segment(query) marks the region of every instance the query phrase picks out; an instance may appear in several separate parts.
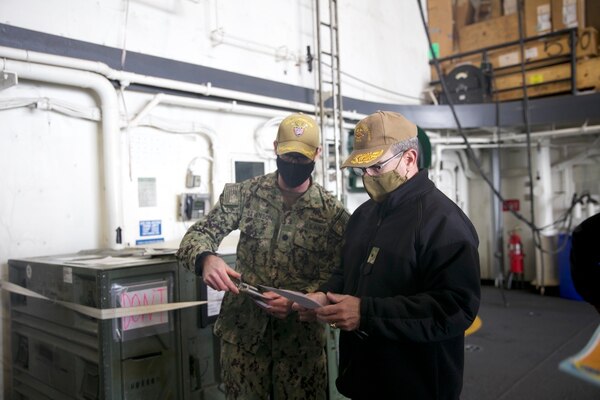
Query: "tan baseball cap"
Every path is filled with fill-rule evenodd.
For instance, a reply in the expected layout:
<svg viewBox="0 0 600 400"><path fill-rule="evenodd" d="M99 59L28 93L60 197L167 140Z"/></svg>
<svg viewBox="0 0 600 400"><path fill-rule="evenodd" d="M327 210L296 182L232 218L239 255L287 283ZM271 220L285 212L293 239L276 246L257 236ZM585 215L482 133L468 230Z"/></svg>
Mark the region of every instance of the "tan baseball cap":
<svg viewBox="0 0 600 400"><path fill-rule="evenodd" d="M378 162L389 149L392 144L404 141L413 138L417 136L417 126L399 113L384 111L377 111L358 122L355 128L354 135L354 150L342 165L342 168L351 167L359 167L363 168L371 166Z"/></svg>
<svg viewBox="0 0 600 400"><path fill-rule="evenodd" d="M294 152L302 154L310 159L314 159L320 144L320 138L318 125L314 119L301 113L297 113L287 117L280 123L277 136L277 147L276 151L278 155Z"/></svg>

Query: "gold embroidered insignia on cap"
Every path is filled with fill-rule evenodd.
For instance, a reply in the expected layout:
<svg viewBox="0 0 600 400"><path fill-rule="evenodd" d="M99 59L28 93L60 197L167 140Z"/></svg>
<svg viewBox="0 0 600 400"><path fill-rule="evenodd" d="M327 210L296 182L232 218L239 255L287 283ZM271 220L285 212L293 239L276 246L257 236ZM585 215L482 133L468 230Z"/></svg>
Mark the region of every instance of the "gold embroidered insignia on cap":
<svg viewBox="0 0 600 400"><path fill-rule="evenodd" d="M359 124L355 129L354 136L355 134L355 142L360 142L367 136L366 140L370 141L371 139L371 133L367 125Z"/></svg>
<svg viewBox="0 0 600 400"><path fill-rule="evenodd" d="M309 124L304 120L299 118L295 118L297 119L294 119L289 122L295 135L299 137L300 136L304 133L305 129L309 127Z"/></svg>
<svg viewBox="0 0 600 400"><path fill-rule="evenodd" d="M383 150L379 150L377 151L371 152L357 155L352 159L351 163L356 164L364 164L369 163L379 157L383 152Z"/></svg>

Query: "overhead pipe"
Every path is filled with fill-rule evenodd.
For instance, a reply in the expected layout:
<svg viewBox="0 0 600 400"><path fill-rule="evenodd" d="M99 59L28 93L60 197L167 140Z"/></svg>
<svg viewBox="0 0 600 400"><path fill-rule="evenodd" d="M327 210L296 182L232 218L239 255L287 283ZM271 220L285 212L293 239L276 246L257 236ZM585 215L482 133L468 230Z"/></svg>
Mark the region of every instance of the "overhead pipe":
<svg viewBox="0 0 600 400"><path fill-rule="evenodd" d="M429 141L433 145L442 144L440 145L460 144L464 144L464 138L456 136L448 137L436 137L428 136ZM493 142L491 138L469 138L469 143L474 144L472 143L484 144ZM466 144L464 146L466 149Z"/></svg>
<svg viewBox="0 0 600 400"><path fill-rule="evenodd" d="M161 104L166 104L213 111L228 112L256 116L261 116L275 119L279 122L289 113L275 109L268 109L238 104L234 101L227 103L170 95L159 93L153 97L151 101L131 120L127 127L129 129L133 128L139 125L146 115L150 113L152 109ZM217 189L223 184L223 180L216 174L214 165L219 165L219 158L226 152L221 151L219 141L215 131L207 127L191 133L198 134L206 138L210 146L209 150L213 165L211 169L212 204L216 203Z"/></svg>
<svg viewBox="0 0 600 400"><path fill-rule="evenodd" d="M159 93L153 97L149 103L145 105L141 111L136 114L136 116L129 121L127 123L126 129L130 129L136 127L143 118L148 114L161 102L164 95L163 93Z"/></svg>
<svg viewBox="0 0 600 400"><path fill-rule="evenodd" d="M264 123L255 130L253 143L254 141L255 148L259 156L267 159L271 158L271 159L275 158L275 153L272 145L267 148L261 145L261 137L264 130L271 128L276 128L281 123L285 116L276 116L271 118Z"/></svg>
<svg viewBox="0 0 600 400"><path fill-rule="evenodd" d="M61 56L8 47L0 45L0 57L17 60L70 68L98 73L112 80L122 82L125 86L134 83L204 95L208 97L213 96L264 105L312 113L316 113L316 107L312 104L291 101L215 87L210 82L205 84L196 84L174 80L143 75L124 71L114 70L104 63ZM591 134L600 132L600 125L593 126L531 133L532 138L549 136ZM355 111L345 111L343 114L344 118L352 120L359 120L367 116ZM432 143L437 142L448 143L461 138L429 138ZM504 140L524 140L525 134L516 134L511 136L504 136ZM486 139L473 138L475 142Z"/></svg>
<svg viewBox="0 0 600 400"><path fill-rule="evenodd" d="M197 84L127 72L113 69L104 63L97 61L91 61L15 48L0 46L0 57L22 61L63 67L98 73L111 80L120 82L124 87L134 83L158 88L169 89L198 94L208 97L217 97L283 109L299 111L312 114L316 113L316 105L276 98L216 87L209 82L205 84ZM343 112L344 118L357 121L367 116L354 110Z"/></svg>
<svg viewBox="0 0 600 400"><path fill-rule="evenodd" d="M20 78L92 90L99 98L102 117L101 121L102 141L103 145L102 152L104 171L104 197L106 204L106 223L102 239L102 245L113 248L121 248L122 244L115 240L123 226L122 193L120 189L120 161L119 130L119 113L117 96L113 87L107 79L95 73L54 66L36 64L29 62L5 60L1 64L1 71L8 71L16 73Z"/></svg>
<svg viewBox="0 0 600 400"><path fill-rule="evenodd" d="M439 165L439 160L441 160L441 153L446 150L464 150L467 146L463 144L436 144L435 147L436 159L435 163ZM470 148L477 149L497 148L499 144L490 143L473 143ZM511 144L502 144L502 148L506 148L525 147L525 145L521 143L513 143ZM433 170L439 171L439 168L436 166Z"/></svg>
<svg viewBox="0 0 600 400"><path fill-rule="evenodd" d="M0 46L0 60L2 67L1 71L13 72L26 79L78 87L95 91L100 99L102 116L103 154L105 173L104 185L107 217L106 227L102 239L103 244L108 247L118 248L122 247L122 240L111 240L123 226L122 192L120 188L119 118L117 95L112 85L107 79L119 81L124 86L135 83L210 96L215 96L282 108L314 113L315 109L314 105L283 100L213 87L210 83L201 85L113 70L104 63L59 56ZM259 114L258 108L240 105L234 101L230 104L220 104L213 102L202 104L205 108L225 111L246 112L255 115ZM199 105L202 100L165 95L156 99L157 103L164 100L181 105ZM350 111L352 117L357 118L358 114Z"/></svg>
<svg viewBox="0 0 600 400"><path fill-rule="evenodd" d="M598 139L594 144L577 154L552 166L552 168L561 170L572 166L578 164L584 164L586 159L594 157L600 155L600 151L597 147Z"/></svg>
<svg viewBox="0 0 600 400"><path fill-rule="evenodd" d="M529 135L533 139L538 139L568 136L576 136L594 134L600 133L600 125L586 126L585 125L580 127L545 131L533 132ZM465 149L467 144L464 144L464 138L453 136L451 137L429 137L431 144L462 144ZM502 147L507 147L509 141L521 141L526 140L526 134L502 134ZM469 138L469 143L475 143L479 144L484 143L498 143L498 141L491 136L488 138L483 138L479 137L475 138Z"/></svg>
<svg viewBox="0 0 600 400"><path fill-rule="evenodd" d="M502 215L500 199L495 194L493 190L490 190L491 202L492 226L492 230L491 234L492 238L491 252L493 268L491 272L494 277L501 290L503 290L504 280L504 219ZM497 147L491 151L490 165L493 185L499 193L502 191L500 152Z"/></svg>
<svg viewBox="0 0 600 400"><path fill-rule="evenodd" d="M440 185L439 179L441 172L441 166L442 152L448 150L464 150L466 147L462 138L455 138L460 140L463 144L437 144L434 146L435 152L435 156L433 168L433 180L436 185ZM488 143L473 143L470 148L477 149L485 149L489 148L493 149L498 148L498 144ZM501 148L525 147L525 144L521 143L513 143L511 144L503 144ZM464 171L467 171L468 165L465 165ZM469 176L470 179L473 176Z"/></svg>
<svg viewBox="0 0 600 400"><path fill-rule="evenodd" d="M175 90L207 96L214 96L238 101L242 101L260 105L315 114L317 110L315 105L280 99L215 87L211 83L197 84L143 75L122 71L114 70L104 63L42 53L26 50L0 46L0 56L23 61L77 69L98 73L111 80L118 81L125 87L135 83L155 87ZM352 111L342 113L343 117L353 120L363 119L365 115ZM238 110L240 106L234 102L233 106Z"/></svg>
<svg viewBox="0 0 600 400"><path fill-rule="evenodd" d="M36 97L34 98L17 98L4 100L0 100L0 110L6 110L20 108L32 108L50 111L55 111L62 114L74 117L95 121L101 120L100 111L97 107L93 107L83 110L82 108L74 107L72 104L53 99L46 97Z"/></svg>
<svg viewBox="0 0 600 400"><path fill-rule="evenodd" d="M111 159L113 154L119 154L118 140L119 124L114 122L119 120L116 96L114 89L108 80L93 72L83 71L75 71L61 67L1 59L2 71L17 72L22 78L84 88L90 88L97 92L104 106L100 107L103 117L103 134L105 144L103 154L106 170L104 175L106 178L104 186L106 191L106 211L109 217L107 231L103 236L103 243L109 247L121 247L121 244L112 244L111 237L116 229L123 226L122 195L120 188L120 180L115 178L120 170L120 161L112 164ZM250 115L283 118L288 112L275 109L268 109L238 104L236 101L223 102L168 95L159 92L124 128L128 129L134 128L160 103L218 111ZM221 154L218 148L216 133L208 128L189 133L199 134L207 139L211 147L210 151L213 155L213 160ZM219 186L222 180L216 177L214 166L211 171L213 189ZM32 103L32 99L25 102L11 105L15 107L25 106ZM61 71L61 79L54 78L56 74L49 71ZM117 147L112 151L106 150L116 143ZM213 191L212 203L217 202ZM79 62L75 62L72 66L81 66ZM112 98L108 102L103 99ZM114 115L110 116L110 109ZM119 222L111 222L112 219ZM108 117L108 122L104 121ZM109 172L113 170L118 172Z"/></svg>
<svg viewBox="0 0 600 400"><path fill-rule="evenodd" d="M0 46L0 57L17 60L63 67L93 72L100 74L111 80L121 82L126 86L134 83L156 87L176 90L208 96L214 96L252 103L266 105L311 113L315 113L315 105L286 100L215 87L211 83L197 84L168 79L149 76L123 71L114 70L102 62L77 59L26 50Z"/></svg>
<svg viewBox="0 0 600 400"><path fill-rule="evenodd" d="M589 126L585 126L574 128L570 128L555 130L537 132L533 132L529 135L532 139L536 139L551 138L565 136L576 136L600 133L600 125ZM503 135L503 140L525 140L526 136L525 134L518 135L514 134L512 135Z"/></svg>
<svg viewBox="0 0 600 400"><path fill-rule="evenodd" d="M77 59L26 50L0 46L0 56L16 60L44 64L56 67L62 67L91 72L102 75L109 79L118 81L125 85L136 83L151 86L172 89L209 96L214 96L245 101L253 103L314 113L316 109L314 105L284 100L214 87L210 83L204 84L195 84L173 80L142 75L113 69L101 62ZM553 131L532 133L532 137L540 137L548 135L570 135L600 132L600 126L586 127ZM344 113L345 118L357 120L365 116L353 111ZM525 135L516 135L512 137L505 137L505 140L521 140ZM451 138L432 138L432 143L447 141ZM478 138L475 142L485 141L485 138ZM44 81L45 79L38 77L38 80ZM5 66L10 60L5 60ZM458 144L459 148L465 147ZM514 147L505 145L502 147ZM111 85L106 81L107 86ZM451 143L456 139L452 138Z"/></svg>

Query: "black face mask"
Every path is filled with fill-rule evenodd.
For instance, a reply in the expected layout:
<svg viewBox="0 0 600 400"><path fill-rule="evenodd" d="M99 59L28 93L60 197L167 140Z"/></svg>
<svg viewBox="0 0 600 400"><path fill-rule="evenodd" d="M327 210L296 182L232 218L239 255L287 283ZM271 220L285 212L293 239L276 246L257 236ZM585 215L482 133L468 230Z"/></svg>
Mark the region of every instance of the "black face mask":
<svg viewBox="0 0 600 400"><path fill-rule="evenodd" d="M277 165L278 171L283 180L288 187L293 188L298 187L308 179L314 169L315 163L314 161L307 164L293 163L282 160L278 155L277 160Z"/></svg>

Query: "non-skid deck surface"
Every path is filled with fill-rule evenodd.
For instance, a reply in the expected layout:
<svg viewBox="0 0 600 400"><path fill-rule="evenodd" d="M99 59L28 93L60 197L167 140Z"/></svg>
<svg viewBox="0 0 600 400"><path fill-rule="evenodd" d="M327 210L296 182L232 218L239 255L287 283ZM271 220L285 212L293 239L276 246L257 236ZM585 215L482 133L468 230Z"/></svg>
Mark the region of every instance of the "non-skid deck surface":
<svg viewBox="0 0 600 400"><path fill-rule="evenodd" d="M600 400L600 387L579 379L558 369L559 363L583 349L600 323L600 316L592 306L586 303L538 293L530 290L505 290L506 306L500 289L483 285L481 306L478 314L482 321L480 329L465 338L465 372L461 400L556 400Z"/></svg>

